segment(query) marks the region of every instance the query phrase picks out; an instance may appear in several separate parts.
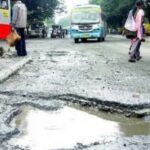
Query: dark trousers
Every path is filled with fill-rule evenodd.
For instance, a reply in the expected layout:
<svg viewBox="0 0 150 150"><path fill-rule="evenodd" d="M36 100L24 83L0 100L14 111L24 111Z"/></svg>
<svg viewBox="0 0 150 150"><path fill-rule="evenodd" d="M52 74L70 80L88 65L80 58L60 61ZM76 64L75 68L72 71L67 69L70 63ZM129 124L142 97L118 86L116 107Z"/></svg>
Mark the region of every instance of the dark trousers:
<svg viewBox="0 0 150 150"><path fill-rule="evenodd" d="M26 48L25 37L25 33L24 28L16 28L17 33L21 36L21 40L17 42L15 46L17 53L18 56L26 56L27 54Z"/></svg>

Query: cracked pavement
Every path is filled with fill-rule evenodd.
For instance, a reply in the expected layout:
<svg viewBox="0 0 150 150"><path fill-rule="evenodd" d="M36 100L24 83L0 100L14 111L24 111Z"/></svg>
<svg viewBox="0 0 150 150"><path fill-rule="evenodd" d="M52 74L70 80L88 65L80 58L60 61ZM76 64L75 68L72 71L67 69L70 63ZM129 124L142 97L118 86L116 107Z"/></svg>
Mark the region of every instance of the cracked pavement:
<svg viewBox="0 0 150 150"><path fill-rule="evenodd" d="M66 102L71 101L76 103L79 102L84 105L98 107L103 110L108 111L116 111L123 114L124 112L133 114L148 115L150 111L150 85L148 84L150 81L150 71L149 67L150 59L149 42L143 44L141 48L141 54L144 58L142 60L134 64L128 63L128 56L127 56L129 45L129 41L123 39L108 37L105 42L100 43L96 42L90 42L75 44L69 39L54 40L48 39L45 40L41 39L35 39L27 40L28 53L32 56L33 60L17 73L5 82L0 85L0 140L1 142L8 138L11 138L11 135L19 133L17 132L19 131L8 126L13 116L17 115L19 106L26 104L29 105L33 105L37 107L51 110L52 108L57 109ZM149 141L150 136L144 136L144 138L139 136L134 138L138 139L134 147L135 150L139 146L138 141L141 141L141 150L150 146L150 143L144 143L145 139ZM129 146L131 141L127 139L127 148L121 141L124 139L115 139L113 143L115 144L115 141L124 148L133 149ZM108 144L102 144L102 146L110 146L113 144L108 142ZM76 149L84 148L85 147L79 144ZM6 143L1 146L7 148ZM99 144L91 146L96 148ZM100 146L96 149L105 148ZM56 100L64 100L61 102Z"/></svg>

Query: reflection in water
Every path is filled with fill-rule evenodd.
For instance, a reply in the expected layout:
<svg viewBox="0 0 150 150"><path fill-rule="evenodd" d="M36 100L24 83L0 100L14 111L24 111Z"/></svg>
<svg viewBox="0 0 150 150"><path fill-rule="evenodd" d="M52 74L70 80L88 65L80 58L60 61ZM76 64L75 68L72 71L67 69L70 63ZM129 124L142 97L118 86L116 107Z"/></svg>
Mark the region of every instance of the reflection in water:
<svg viewBox="0 0 150 150"><path fill-rule="evenodd" d="M116 114L106 113L88 109L78 106L77 108L76 106L76 108L88 113L92 114L101 118L105 120L114 121L112 122L117 122L119 124L119 128L120 132L122 132L124 137L127 136L127 137L137 135L150 135L150 121L144 121L144 119L134 118L128 118L124 116Z"/></svg>
<svg viewBox="0 0 150 150"><path fill-rule="evenodd" d="M144 123L139 123L139 124L135 122L134 123L128 124L122 124L120 125L120 129L125 135L125 136L140 135L150 135L150 123L146 123L142 122Z"/></svg>
<svg viewBox="0 0 150 150"><path fill-rule="evenodd" d="M99 140L102 137L107 136L111 137L131 135L145 133L149 134L148 129L149 123L142 125L143 129L141 129L141 125L136 124L136 122L130 122L120 123L116 121L110 121L106 120L94 115L69 107L65 107L57 111L44 111L40 110L30 107L24 107L22 113L15 118L10 125L17 127L22 133L16 137L9 142L24 146L29 146L31 150L46 150L64 148L70 148L74 147L78 143L89 144Z"/></svg>

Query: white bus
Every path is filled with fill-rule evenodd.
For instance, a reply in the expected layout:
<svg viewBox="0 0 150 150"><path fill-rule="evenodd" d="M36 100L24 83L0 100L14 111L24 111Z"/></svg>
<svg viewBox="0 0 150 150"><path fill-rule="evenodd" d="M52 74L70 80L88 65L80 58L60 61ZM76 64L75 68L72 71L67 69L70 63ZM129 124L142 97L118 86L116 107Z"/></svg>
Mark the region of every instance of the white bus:
<svg viewBox="0 0 150 150"><path fill-rule="evenodd" d="M88 39L95 38L99 41L104 41L106 36L106 31L107 31L105 15L103 14L100 6L96 5L80 5L82 6L77 6L72 10L71 15L71 26L70 33L72 38L74 39L75 43L78 43L81 38L81 41L85 41Z"/></svg>

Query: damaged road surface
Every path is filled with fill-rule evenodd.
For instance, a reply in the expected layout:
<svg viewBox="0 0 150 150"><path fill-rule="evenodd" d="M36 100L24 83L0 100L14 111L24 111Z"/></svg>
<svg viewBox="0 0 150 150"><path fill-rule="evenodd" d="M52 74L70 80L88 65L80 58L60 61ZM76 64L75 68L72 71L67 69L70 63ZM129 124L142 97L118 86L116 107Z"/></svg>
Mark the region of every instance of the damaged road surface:
<svg viewBox="0 0 150 150"><path fill-rule="evenodd" d="M144 59L134 64L128 63L127 56L129 44L125 39L112 38L108 37L105 42L100 43L96 42L89 42L74 44L72 40L67 39L55 40L45 39L47 40L28 40L27 43L28 50L34 61L29 63L20 71L0 85L0 150L40 150L75 149L116 150L124 149L129 150L146 150L150 148L150 103L149 66L150 62L149 60L150 54L149 50L150 43L143 44L141 52Z"/></svg>

